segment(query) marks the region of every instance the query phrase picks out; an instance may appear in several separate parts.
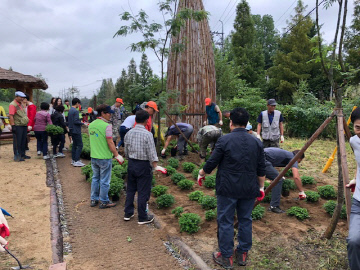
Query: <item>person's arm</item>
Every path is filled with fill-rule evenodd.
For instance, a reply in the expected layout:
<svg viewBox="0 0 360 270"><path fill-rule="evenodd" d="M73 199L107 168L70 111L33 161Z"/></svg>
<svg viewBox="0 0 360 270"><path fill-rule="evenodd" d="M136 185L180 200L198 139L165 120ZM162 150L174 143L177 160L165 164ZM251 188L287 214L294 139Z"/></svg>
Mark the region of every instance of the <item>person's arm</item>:
<svg viewBox="0 0 360 270"><path fill-rule="evenodd" d="M146 140L145 148L146 156L147 156L149 161L154 165L154 161L155 162L157 163L158 159L156 151L155 145L152 134L150 133L148 133L144 139ZM154 166L153 168L155 168Z"/></svg>
<svg viewBox="0 0 360 270"><path fill-rule="evenodd" d="M11 126L14 126L15 125L14 120L14 116L13 115L9 115L9 121Z"/></svg>
<svg viewBox="0 0 360 270"><path fill-rule="evenodd" d="M298 168L294 167L292 167L292 170L294 181L299 191L302 192L304 191L300 177L299 173Z"/></svg>
<svg viewBox="0 0 360 270"><path fill-rule="evenodd" d="M53 123L51 119L51 117L49 113L46 115L47 123L47 124L52 125Z"/></svg>
<svg viewBox="0 0 360 270"><path fill-rule="evenodd" d="M222 120L222 113L220 109L219 108L219 113L218 111L219 114L219 118L221 122Z"/></svg>
<svg viewBox="0 0 360 270"><path fill-rule="evenodd" d="M279 123L280 131L280 136L281 134L280 138L280 142L283 143L284 141L284 135L283 137L284 131L283 122L281 122Z"/></svg>
<svg viewBox="0 0 360 270"><path fill-rule="evenodd" d="M205 174L210 174L218 165L222 160L224 156L223 143L223 141L221 137L217 142L215 146L215 148L210 158L206 163L204 167L200 170L199 174L202 176Z"/></svg>
<svg viewBox="0 0 360 270"><path fill-rule="evenodd" d="M164 147L165 148L162 148L166 150L172 138L172 135L170 135L167 137L167 141L166 139Z"/></svg>
<svg viewBox="0 0 360 270"><path fill-rule="evenodd" d="M118 154L115 147L114 141L112 140L112 136L111 138L106 138L107 143L110 151L113 153L114 157L117 157L118 155Z"/></svg>
<svg viewBox="0 0 360 270"><path fill-rule="evenodd" d="M76 125L84 125L84 124L80 119L79 114L80 112L74 114L73 124Z"/></svg>
<svg viewBox="0 0 360 270"><path fill-rule="evenodd" d="M258 123L257 128L257 134L260 135L261 131L261 123Z"/></svg>

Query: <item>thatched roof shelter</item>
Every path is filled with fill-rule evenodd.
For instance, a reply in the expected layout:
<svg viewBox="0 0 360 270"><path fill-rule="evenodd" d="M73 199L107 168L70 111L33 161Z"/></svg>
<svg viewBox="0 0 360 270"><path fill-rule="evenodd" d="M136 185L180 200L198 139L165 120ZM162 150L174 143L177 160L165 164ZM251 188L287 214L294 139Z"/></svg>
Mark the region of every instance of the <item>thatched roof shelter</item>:
<svg viewBox="0 0 360 270"><path fill-rule="evenodd" d="M48 86L45 81L30 75L26 75L6 69L0 68L0 88L14 88L17 90L22 91L30 96L30 100L32 101L33 91L33 89L41 89L45 90L49 87Z"/></svg>

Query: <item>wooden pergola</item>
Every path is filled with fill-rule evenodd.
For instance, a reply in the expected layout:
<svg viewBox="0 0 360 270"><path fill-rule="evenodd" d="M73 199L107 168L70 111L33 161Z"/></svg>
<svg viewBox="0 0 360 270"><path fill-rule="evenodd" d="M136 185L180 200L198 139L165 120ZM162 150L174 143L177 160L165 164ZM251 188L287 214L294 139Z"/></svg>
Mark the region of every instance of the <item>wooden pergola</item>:
<svg viewBox="0 0 360 270"><path fill-rule="evenodd" d="M30 75L26 75L16 72L10 70L4 69L0 67L0 88L14 88L19 91L21 91L29 95L30 99L30 101L33 101L33 89L41 89L45 90L49 87L48 86L44 80L43 82L43 80Z"/></svg>

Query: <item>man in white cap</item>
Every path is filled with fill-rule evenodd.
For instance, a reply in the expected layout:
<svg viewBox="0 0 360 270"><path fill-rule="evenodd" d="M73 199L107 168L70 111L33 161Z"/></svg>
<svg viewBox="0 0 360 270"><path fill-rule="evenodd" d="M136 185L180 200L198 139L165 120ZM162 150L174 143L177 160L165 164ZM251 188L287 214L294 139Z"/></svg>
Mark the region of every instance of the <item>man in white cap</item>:
<svg viewBox="0 0 360 270"><path fill-rule="evenodd" d="M26 96L23 92L19 91L15 91L15 99L10 103L9 108L9 119L13 136L13 142L14 160L18 162L23 161L32 157L25 155L26 142L27 136L27 125L29 121L25 108L22 104L23 100Z"/></svg>
<svg viewBox="0 0 360 270"><path fill-rule="evenodd" d="M260 131L263 141L264 148L271 147L275 147L280 148L279 139L282 144L284 141L284 135L283 137L284 132L283 123L284 119L280 111L275 110L277 104L275 99L269 99L267 102L267 110L261 112L257 120L258 124L257 129L257 135L260 140Z"/></svg>

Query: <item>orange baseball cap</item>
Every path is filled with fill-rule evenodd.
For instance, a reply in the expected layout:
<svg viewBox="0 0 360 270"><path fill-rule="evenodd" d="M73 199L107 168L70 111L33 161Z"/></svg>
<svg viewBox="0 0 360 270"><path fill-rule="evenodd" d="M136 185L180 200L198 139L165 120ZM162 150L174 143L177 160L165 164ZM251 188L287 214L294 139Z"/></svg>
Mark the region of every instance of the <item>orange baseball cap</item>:
<svg viewBox="0 0 360 270"><path fill-rule="evenodd" d="M210 105L211 103L211 99L210 98L206 98L205 101L206 106Z"/></svg>
<svg viewBox="0 0 360 270"><path fill-rule="evenodd" d="M93 111L94 110L90 107L88 107L88 113L92 113Z"/></svg>
<svg viewBox="0 0 360 270"><path fill-rule="evenodd" d="M154 101L149 101L146 105L151 108L152 108L157 112L159 112L157 105Z"/></svg>
<svg viewBox="0 0 360 270"><path fill-rule="evenodd" d="M116 102L118 102L122 104L124 104L122 99L120 98L116 98Z"/></svg>

